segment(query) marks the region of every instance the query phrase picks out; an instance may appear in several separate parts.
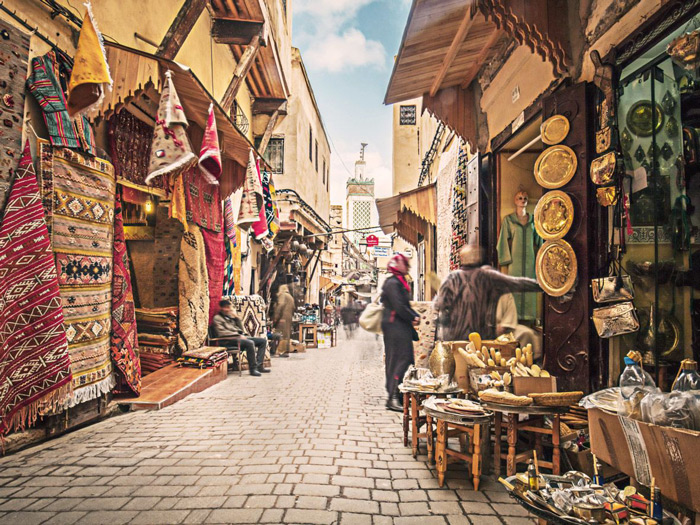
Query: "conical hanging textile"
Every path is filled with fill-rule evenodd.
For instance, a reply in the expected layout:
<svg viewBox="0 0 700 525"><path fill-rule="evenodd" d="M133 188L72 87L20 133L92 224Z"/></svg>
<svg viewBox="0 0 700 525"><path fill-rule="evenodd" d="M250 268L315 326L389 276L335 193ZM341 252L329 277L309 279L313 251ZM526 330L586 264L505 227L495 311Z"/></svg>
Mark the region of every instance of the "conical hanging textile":
<svg viewBox="0 0 700 525"><path fill-rule="evenodd" d="M222 173L222 164L213 102L209 108L207 123L200 152L199 161L199 167L206 181L210 184L218 184Z"/></svg>
<svg viewBox="0 0 700 525"><path fill-rule="evenodd" d="M165 73L165 81L158 108L150 159L149 172L145 180L148 185L156 177L182 171L196 162L197 158L193 152L186 131L188 122L173 83L171 70Z"/></svg>
<svg viewBox="0 0 700 525"><path fill-rule="evenodd" d="M74 64L68 86L68 93L67 110L70 118L87 110L100 102L104 95L105 84L111 87L112 81L101 35L98 30L89 1L86 5L86 13L84 18L74 59Z"/></svg>

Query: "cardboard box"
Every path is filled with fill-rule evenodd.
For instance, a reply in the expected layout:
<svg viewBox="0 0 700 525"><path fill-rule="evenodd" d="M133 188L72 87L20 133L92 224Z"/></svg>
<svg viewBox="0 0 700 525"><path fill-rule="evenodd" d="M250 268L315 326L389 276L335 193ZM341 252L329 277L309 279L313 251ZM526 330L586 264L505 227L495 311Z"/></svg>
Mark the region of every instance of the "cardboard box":
<svg viewBox="0 0 700 525"><path fill-rule="evenodd" d="M662 495L695 512L700 512L700 469L696 468L694 460L700 446L700 432L669 427L663 427L626 418L598 409L588 410L591 450L602 461L607 463L644 484L642 477L653 476Z"/></svg>
<svg viewBox="0 0 700 525"><path fill-rule="evenodd" d="M290 352L297 353L305 353L306 351L306 346L305 344L295 340L291 340Z"/></svg>
<svg viewBox="0 0 700 525"><path fill-rule="evenodd" d="M594 477L593 458L593 454L590 448L580 451L573 451L569 449L564 449L573 469L586 473L591 477ZM598 458L601 465L601 472L604 480L609 480L620 474L620 471L609 465L603 462Z"/></svg>
<svg viewBox="0 0 700 525"><path fill-rule="evenodd" d="M544 393L557 392L556 377L529 377L513 376L513 393L516 395L526 395L532 393Z"/></svg>
<svg viewBox="0 0 700 525"><path fill-rule="evenodd" d="M484 367L480 368L472 367L468 367L469 385L469 391L476 394L480 391L484 390L488 387L479 383L479 376L488 375L494 371L498 372L502 375L510 369L506 367Z"/></svg>
<svg viewBox="0 0 700 525"><path fill-rule="evenodd" d="M482 342L482 346L486 346L489 350L493 348L497 351L501 351L501 357L507 360L516 355L516 350L520 345L518 341L504 342L497 341L493 340L486 340Z"/></svg>

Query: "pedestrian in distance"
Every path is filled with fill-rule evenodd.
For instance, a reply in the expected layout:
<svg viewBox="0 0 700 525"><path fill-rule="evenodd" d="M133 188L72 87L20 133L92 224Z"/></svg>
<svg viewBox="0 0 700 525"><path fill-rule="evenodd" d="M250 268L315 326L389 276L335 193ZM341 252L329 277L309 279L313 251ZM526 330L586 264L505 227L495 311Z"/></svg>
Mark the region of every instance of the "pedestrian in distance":
<svg viewBox="0 0 700 525"><path fill-rule="evenodd" d="M281 334L281 339L278 348L278 355L282 358L288 358L291 345L291 336L293 315L295 310L295 304L294 299L289 290L288 285L281 285L278 289L276 299L273 310L272 320L276 331Z"/></svg>
<svg viewBox="0 0 700 525"><path fill-rule="evenodd" d="M266 337L252 337L246 331L241 321L236 315L231 301L227 299L222 299L219 304L221 310L214 317L212 323L215 338L220 339L223 346L236 347L239 342L241 350L246 352L250 375L255 376L261 376L261 373L270 373L269 369L264 368L263 364L267 342Z"/></svg>
<svg viewBox="0 0 700 525"><path fill-rule="evenodd" d="M388 398L386 405L387 409L399 412L403 411L398 387L408 367L414 363L413 341L418 340L417 332L414 327L418 325L420 317L410 306L411 289L406 278L410 268L409 260L402 254L395 254L388 263L387 269L391 275L384 283L381 294L381 299L383 307L382 328L385 349L386 387Z"/></svg>

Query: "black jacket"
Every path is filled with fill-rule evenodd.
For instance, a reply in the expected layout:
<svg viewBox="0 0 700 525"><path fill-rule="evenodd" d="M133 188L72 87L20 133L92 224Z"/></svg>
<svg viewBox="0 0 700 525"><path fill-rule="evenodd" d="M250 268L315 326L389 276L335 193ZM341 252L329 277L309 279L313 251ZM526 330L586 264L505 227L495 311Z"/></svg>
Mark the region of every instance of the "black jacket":
<svg viewBox="0 0 700 525"><path fill-rule="evenodd" d="M381 295L381 300L384 307L383 322L397 322L404 323L412 327L413 320L420 316L410 307L410 297L408 291L397 277L392 275L384 283Z"/></svg>

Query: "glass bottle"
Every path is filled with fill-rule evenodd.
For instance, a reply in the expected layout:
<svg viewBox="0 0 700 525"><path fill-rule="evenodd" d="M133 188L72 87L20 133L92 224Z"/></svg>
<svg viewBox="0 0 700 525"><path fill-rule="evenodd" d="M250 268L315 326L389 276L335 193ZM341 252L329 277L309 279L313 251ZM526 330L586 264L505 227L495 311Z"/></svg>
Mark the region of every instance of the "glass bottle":
<svg viewBox="0 0 700 525"><path fill-rule="evenodd" d="M531 459L528 463L527 473L528 479L529 490L535 492L539 490L539 480L535 466Z"/></svg>

